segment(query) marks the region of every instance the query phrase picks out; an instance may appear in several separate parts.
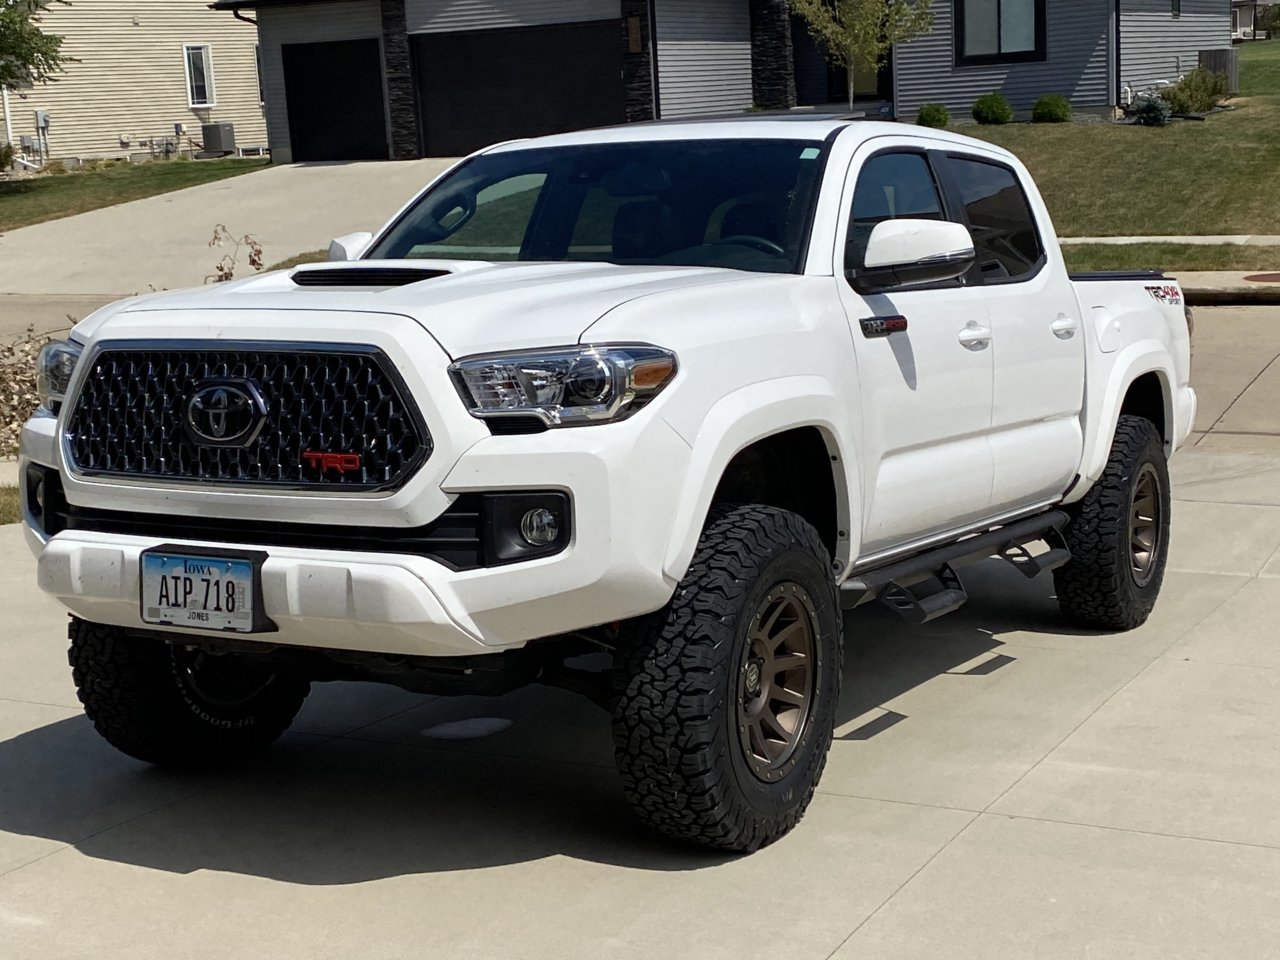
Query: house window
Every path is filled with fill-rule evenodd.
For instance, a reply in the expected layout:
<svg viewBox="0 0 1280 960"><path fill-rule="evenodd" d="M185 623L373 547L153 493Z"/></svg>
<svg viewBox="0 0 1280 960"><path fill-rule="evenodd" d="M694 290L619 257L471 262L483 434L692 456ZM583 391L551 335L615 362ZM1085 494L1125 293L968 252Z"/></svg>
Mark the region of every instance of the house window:
<svg viewBox="0 0 1280 960"><path fill-rule="evenodd" d="M970 65L1028 61L1042 61L1046 59L1046 0L954 0L956 59L958 65Z"/></svg>
<svg viewBox="0 0 1280 960"><path fill-rule="evenodd" d="M184 51L189 107L196 108L213 107L216 103L211 48L206 44L189 44L184 46Z"/></svg>
<svg viewBox="0 0 1280 960"><path fill-rule="evenodd" d="M1180 17L1181 13L1181 0L1171 0L1171 12L1173 17L1176 18Z"/></svg>

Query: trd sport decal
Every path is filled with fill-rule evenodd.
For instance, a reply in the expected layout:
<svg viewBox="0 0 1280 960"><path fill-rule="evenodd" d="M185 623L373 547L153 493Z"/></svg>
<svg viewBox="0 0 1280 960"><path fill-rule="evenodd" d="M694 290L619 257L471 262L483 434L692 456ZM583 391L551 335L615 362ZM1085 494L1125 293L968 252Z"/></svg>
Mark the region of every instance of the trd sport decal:
<svg viewBox="0 0 1280 960"><path fill-rule="evenodd" d="M1178 306L1182 305L1183 301L1182 294L1179 288L1175 285L1169 285L1165 286L1148 286L1144 289L1157 301L1167 305Z"/></svg>

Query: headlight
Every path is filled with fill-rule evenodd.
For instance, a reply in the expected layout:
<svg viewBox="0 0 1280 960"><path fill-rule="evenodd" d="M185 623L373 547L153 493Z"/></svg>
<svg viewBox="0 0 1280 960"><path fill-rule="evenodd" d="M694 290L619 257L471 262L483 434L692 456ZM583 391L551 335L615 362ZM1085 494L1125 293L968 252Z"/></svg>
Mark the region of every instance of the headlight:
<svg viewBox="0 0 1280 960"><path fill-rule="evenodd" d="M570 426L621 420L643 407L674 378L678 366L674 353L657 347L624 345L560 348L472 358L456 363L449 368L472 415L485 419L517 416L536 417L548 426Z"/></svg>
<svg viewBox="0 0 1280 960"><path fill-rule="evenodd" d="M40 352L37 359L37 391L42 407L52 410L65 399L70 382L78 361L83 351L83 346L73 341L58 341L46 345Z"/></svg>

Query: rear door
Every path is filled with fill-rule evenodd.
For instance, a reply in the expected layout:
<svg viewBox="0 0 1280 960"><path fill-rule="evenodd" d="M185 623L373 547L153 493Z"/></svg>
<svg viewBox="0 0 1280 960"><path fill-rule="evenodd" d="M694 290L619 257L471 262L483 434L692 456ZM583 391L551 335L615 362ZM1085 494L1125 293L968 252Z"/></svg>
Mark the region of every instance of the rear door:
<svg viewBox="0 0 1280 960"><path fill-rule="evenodd" d="M968 526L989 516L993 463L987 435L991 424L994 370L983 293L956 282L868 296L858 295L846 278L848 269L860 270L870 233L880 221L900 218L947 219L932 156L904 142L877 140L864 147L854 159L846 186L834 270L839 294L849 320L862 388L861 400L865 448L858 451L863 471L864 503L863 555L872 554ZM906 319L906 330L885 334L877 322L893 318Z"/></svg>
<svg viewBox="0 0 1280 960"><path fill-rule="evenodd" d="M936 156L945 189L972 234L978 259L969 281L980 292L989 317L995 378L990 441L994 465L991 505L993 513L1002 513L1055 499L1067 488L1079 466L1083 442L1081 415L1084 393L1084 340L1079 304L1052 237L1042 237L1038 224L1050 224L1038 194L1024 186L1025 174L998 159L971 153L950 151Z"/></svg>

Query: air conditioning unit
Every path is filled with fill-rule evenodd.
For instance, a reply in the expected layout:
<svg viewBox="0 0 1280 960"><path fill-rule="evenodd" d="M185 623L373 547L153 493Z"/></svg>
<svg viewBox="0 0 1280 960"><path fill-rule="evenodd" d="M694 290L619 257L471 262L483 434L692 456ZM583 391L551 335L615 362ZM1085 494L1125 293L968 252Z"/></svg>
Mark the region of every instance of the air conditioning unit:
<svg viewBox="0 0 1280 960"><path fill-rule="evenodd" d="M205 154L234 154L237 150L233 123L210 123L202 125L202 141Z"/></svg>

